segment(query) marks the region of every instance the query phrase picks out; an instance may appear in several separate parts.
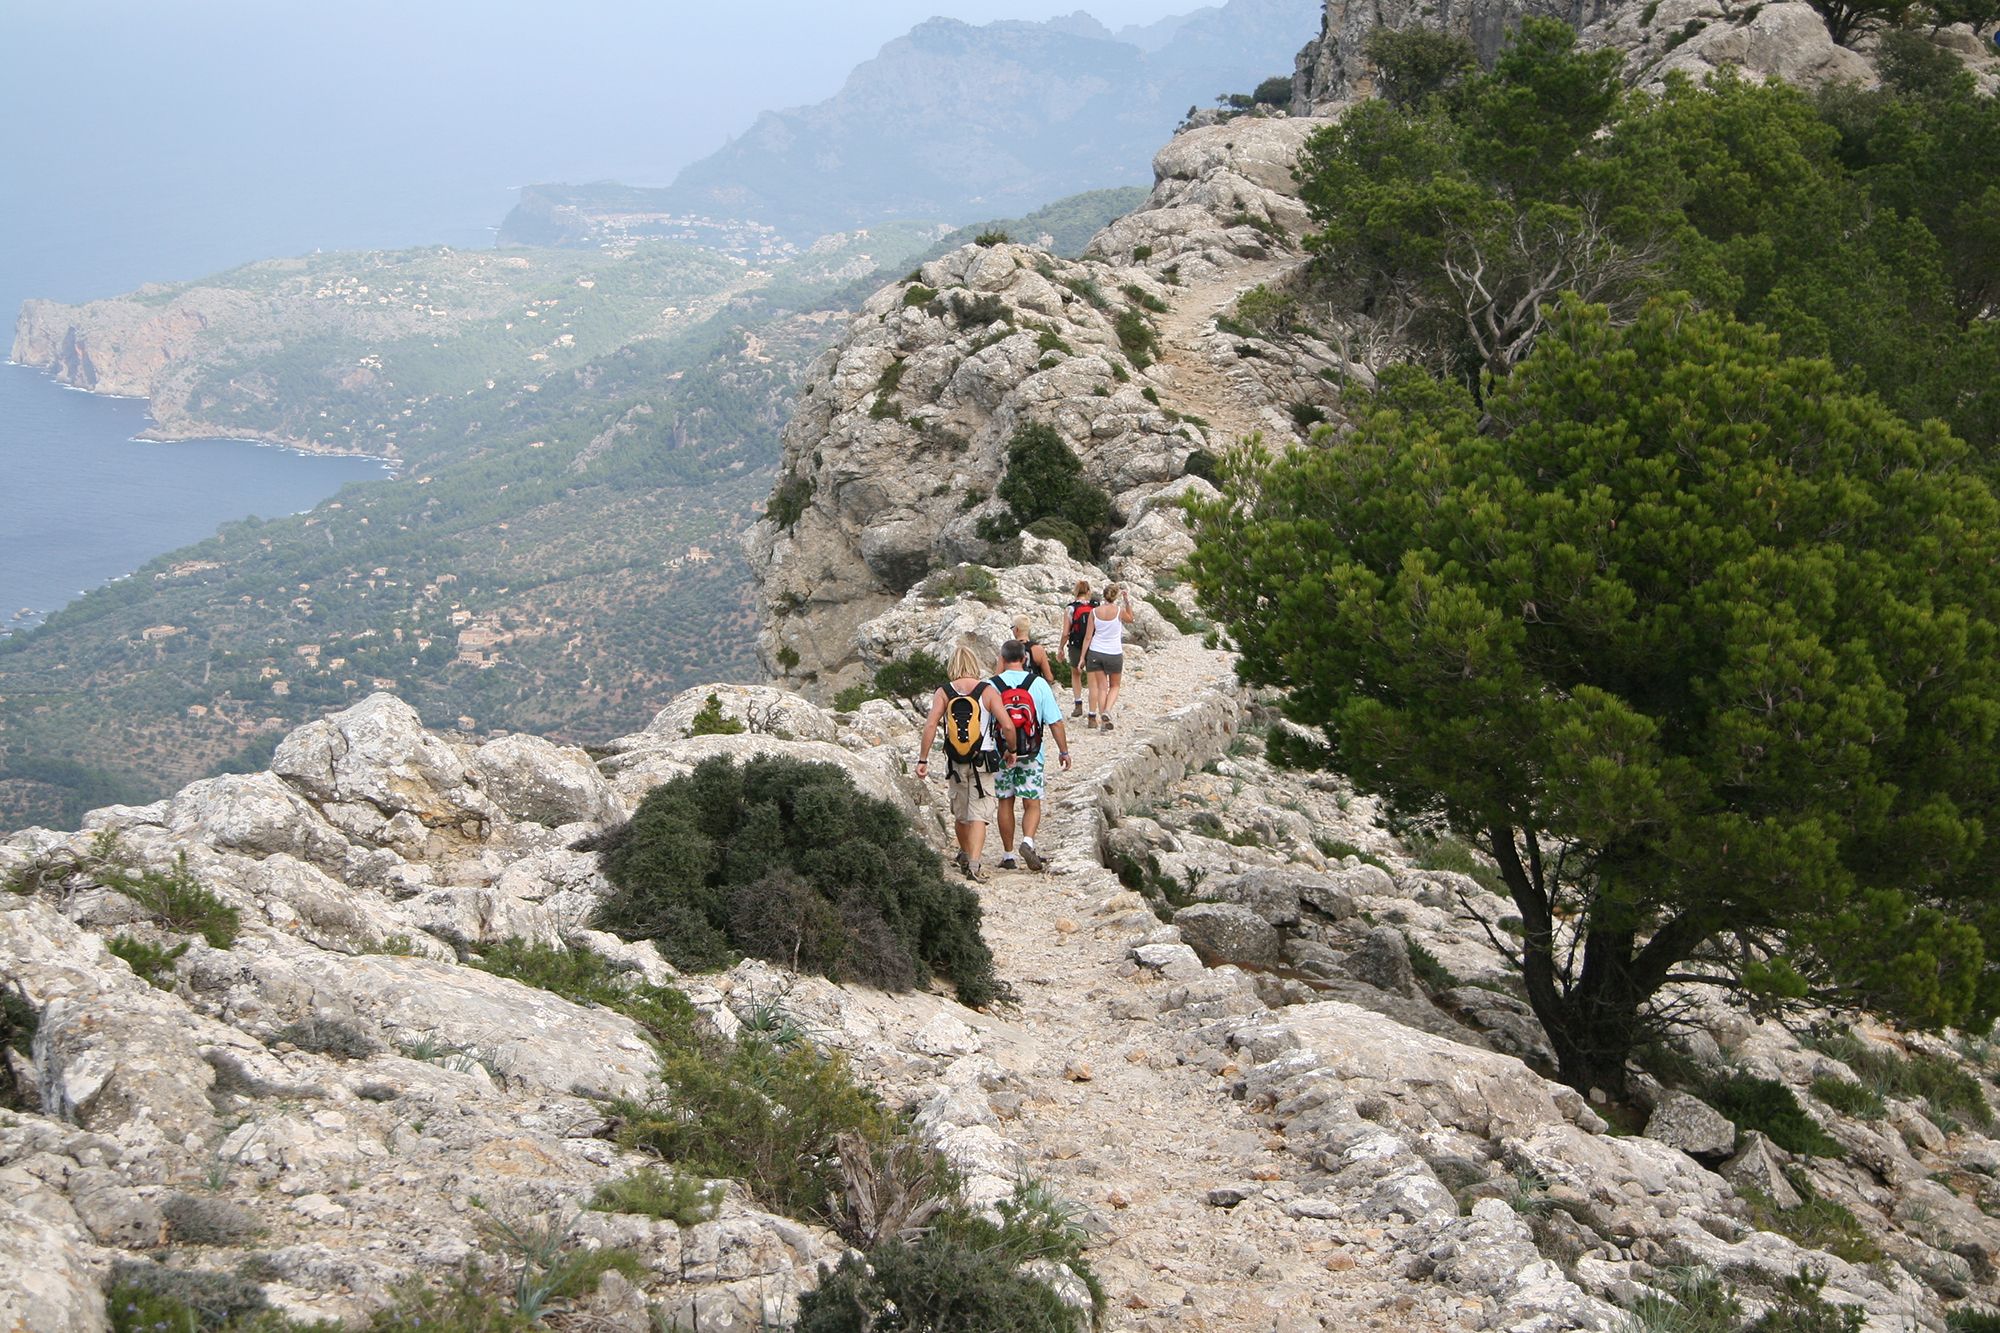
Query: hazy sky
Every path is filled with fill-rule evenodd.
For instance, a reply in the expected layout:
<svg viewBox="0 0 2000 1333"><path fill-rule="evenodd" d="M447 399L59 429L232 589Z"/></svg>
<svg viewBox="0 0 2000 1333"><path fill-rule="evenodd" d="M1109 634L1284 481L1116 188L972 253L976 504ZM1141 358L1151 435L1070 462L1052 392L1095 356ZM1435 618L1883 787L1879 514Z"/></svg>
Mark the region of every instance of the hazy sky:
<svg viewBox="0 0 2000 1333"><path fill-rule="evenodd" d="M1044 18L1080 7L1023 0L709 0L322 0L0 0L0 320L27 294L76 300L114 293L148 279L187 278L254 258L324 248L442 242L479 245L511 204L511 188L528 181L608 179L657 184L747 126L759 110L816 101L835 91L850 68L923 18ZM1083 7L1113 28L1199 7L1203 0L1106 0Z"/></svg>

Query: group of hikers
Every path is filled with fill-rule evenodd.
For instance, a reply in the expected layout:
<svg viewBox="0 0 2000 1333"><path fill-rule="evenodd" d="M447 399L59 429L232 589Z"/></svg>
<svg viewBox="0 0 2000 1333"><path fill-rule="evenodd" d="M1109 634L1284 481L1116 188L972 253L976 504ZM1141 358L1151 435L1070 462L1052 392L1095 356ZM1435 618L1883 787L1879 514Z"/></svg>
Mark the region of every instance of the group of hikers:
<svg viewBox="0 0 2000 1333"><path fill-rule="evenodd" d="M983 883L988 877L982 860L989 824L998 823L1001 845L1000 868L1042 871L1048 864L1036 845L1046 787L1046 735L1053 738L1062 769L1072 763L1066 724L1047 650L1034 638L1030 617L1018 615L1012 623L1013 637L1002 644L991 674L972 643L960 643L946 664L947 680L935 691L921 738L917 773L927 779L932 748L942 732L947 782L958 847L954 861L968 879ZM1114 582L1094 596L1087 581L1078 580L1065 613L1063 646L1075 699L1069 720L1083 719L1087 729L1111 731L1122 680L1124 632L1135 616L1126 592Z"/></svg>

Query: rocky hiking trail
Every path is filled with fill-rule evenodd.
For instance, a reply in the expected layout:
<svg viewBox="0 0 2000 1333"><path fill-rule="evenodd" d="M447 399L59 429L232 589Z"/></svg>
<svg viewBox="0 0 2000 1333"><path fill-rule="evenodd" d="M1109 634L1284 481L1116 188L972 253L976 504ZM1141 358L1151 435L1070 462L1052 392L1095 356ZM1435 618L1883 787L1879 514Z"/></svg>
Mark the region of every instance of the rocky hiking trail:
<svg viewBox="0 0 2000 1333"><path fill-rule="evenodd" d="M1203 971L1189 954L1162 973L1132 960L1134 941L1160 933L1160 925L1143 900L1100 863L1105 800L1141 801L1179 771L1190 732L1219 755L1231 742L1240 706L1229 656L1181 636L1155 648L1128 675L1114 732L1072 731L1073 771L1053 772L1041 842L1054 873L1000 872L981 890L987 938L1020 999L1005 1024L1027 1055L1019 1119L1000 1128L1019 1145L1023 1173L1044 1178L1087 1211L1097 1238L1090 1255L1111 1297L1110 1328L1305 1330L1323 1328L1457 1328L1437 1310L1419 1311L1383 1256L1383 1228L1354 1222L1304 1187L1315 1169L1231 1095L1233 1063L1182 1059L1177 1031L1150 1021L1168 989L1195 989L1215 1014L1258 1007L1242 974Z"/></svg>
<svg viewBox="0 0 2000 1333"><path fill-rule="evenodd" d="M1250 289L1285 274L1302 263L1295 255L1279 259L1251 261L1225 271L1221 276L1172 290L1168 309L1157 318L1156 329L1159 339L1158 364L1169 372L1170 383L1161 396L1167 407L1207 422L1216 447L1226 447L1246 435L1271 429L1256 406L1264 396L1252 383L1241 359L1231 357L1227 371L1206 350L1203 336L1211 321Z"/></svg>

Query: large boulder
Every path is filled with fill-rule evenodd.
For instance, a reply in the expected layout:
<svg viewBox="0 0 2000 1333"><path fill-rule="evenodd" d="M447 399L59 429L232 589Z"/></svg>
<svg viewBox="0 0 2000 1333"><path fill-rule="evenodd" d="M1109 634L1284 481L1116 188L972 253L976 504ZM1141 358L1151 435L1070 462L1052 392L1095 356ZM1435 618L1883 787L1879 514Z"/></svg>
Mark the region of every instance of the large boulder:
<svg viewBox="0 0 2000 1333"><path fill-rule="evenodd" d="M1277 930L1262 916L1246 908L1227 903L1198 903L1181 909L1175 913L1174 923L1186 943L1211 967L1227 963L1263 968L1275 966L1281 960L1281 940Z"/></svg>
<svg viewBox="0 0 2000 1333"><path fill-rule="evenodd" d="M1344 964L1346 972L1357 980L1381 990L1411 998L1421 997L1423 992L1416 978L1410 956L1408 940L1401 931L1389 926L1379 926L1372 929L1348 951Z"/></svg>
<svg viewBox="0 0 2000 1333"><path fill-rule="evenodd" d="M605 823L622 816L623 806L585 751L522 733L489 740L471 755L481 790L504 812L515 819L555 827L573 823Z"/></svg>
<svg viewBox="0 0 2000 1333"><path fill-rule="evenodd" d="M281 742L272 760L272 771L316 803L341 830L372 842L398 844L421 856L425 830L448 829L476 838L500 813L478 789L475 776L454 745L424 729L416 710L393 696L378 692L350 708L296 729Z"/></svg>
<svg viewBox="0 0 2000 1333"><path fill-rule="evenodd" d="M841 729L832 714L796 694L770 686L721 683L691 687L677 694L638 735L654 739L678 740L691 736L694 717L708 707L708 700L713 697L722 717L741 726L746 732L769 734L785 739L827 742L839 741Z"/></svg>
<svg viewBox="0 0 2000 1333"><path fill-rule="evenodd" d="M99 1279L88 1260L77 1228L63 1227L0 1196L0 1274L0 1327L15 1333L101 1333L108 1325Z"/></svg>
<svg viewBox="0 0 2000 1333"><path fill-rule="evenodd" d="M167 829L178 840L199 842L213 847L258 856L281 854L321 862L337 862L350 852L348 840L307 801L271 771L220 776L192 783L170 799L164 813Z"/></svg>
<svg viewBox="0 0 2000 1333"><path fill-rule="evenodd" d="M1697 1098L1683 1092L1667 1092L1654 1106L1643 1132L1646 1137L1679 1149L1696 1158L1718 1160L1729 1155L1735 1148L1736 1126L1731 1121Z"/></svg>

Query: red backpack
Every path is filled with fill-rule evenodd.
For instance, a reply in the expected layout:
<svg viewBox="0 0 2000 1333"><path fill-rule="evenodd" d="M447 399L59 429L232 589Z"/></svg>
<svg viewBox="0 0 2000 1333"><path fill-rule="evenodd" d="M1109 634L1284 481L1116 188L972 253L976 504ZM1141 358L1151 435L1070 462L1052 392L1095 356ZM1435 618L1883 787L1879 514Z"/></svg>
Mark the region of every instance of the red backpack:
<svg viewBox="0 0 2000 1333"><path fill-rule="evenodd" d="M1070 615L1067 642L1070 656L1074 658L1080 654L1091 631L1089 623L1092 611L1100 604L1095 597L1086 602L1076 600L1069 604Z"/></svg>
<svg viewBox="0 0 2000 1333"><path fill-rule="evenodd" d="M1015 754L1017 761L1025 761L1033 758L1039 751L1042 738L1039 714L1031 689L1035 677L1031 673L1020 685L1008 686L1000 676L993 677L991 683L1000 691L1000 704L1015 729Z"/></svg>

